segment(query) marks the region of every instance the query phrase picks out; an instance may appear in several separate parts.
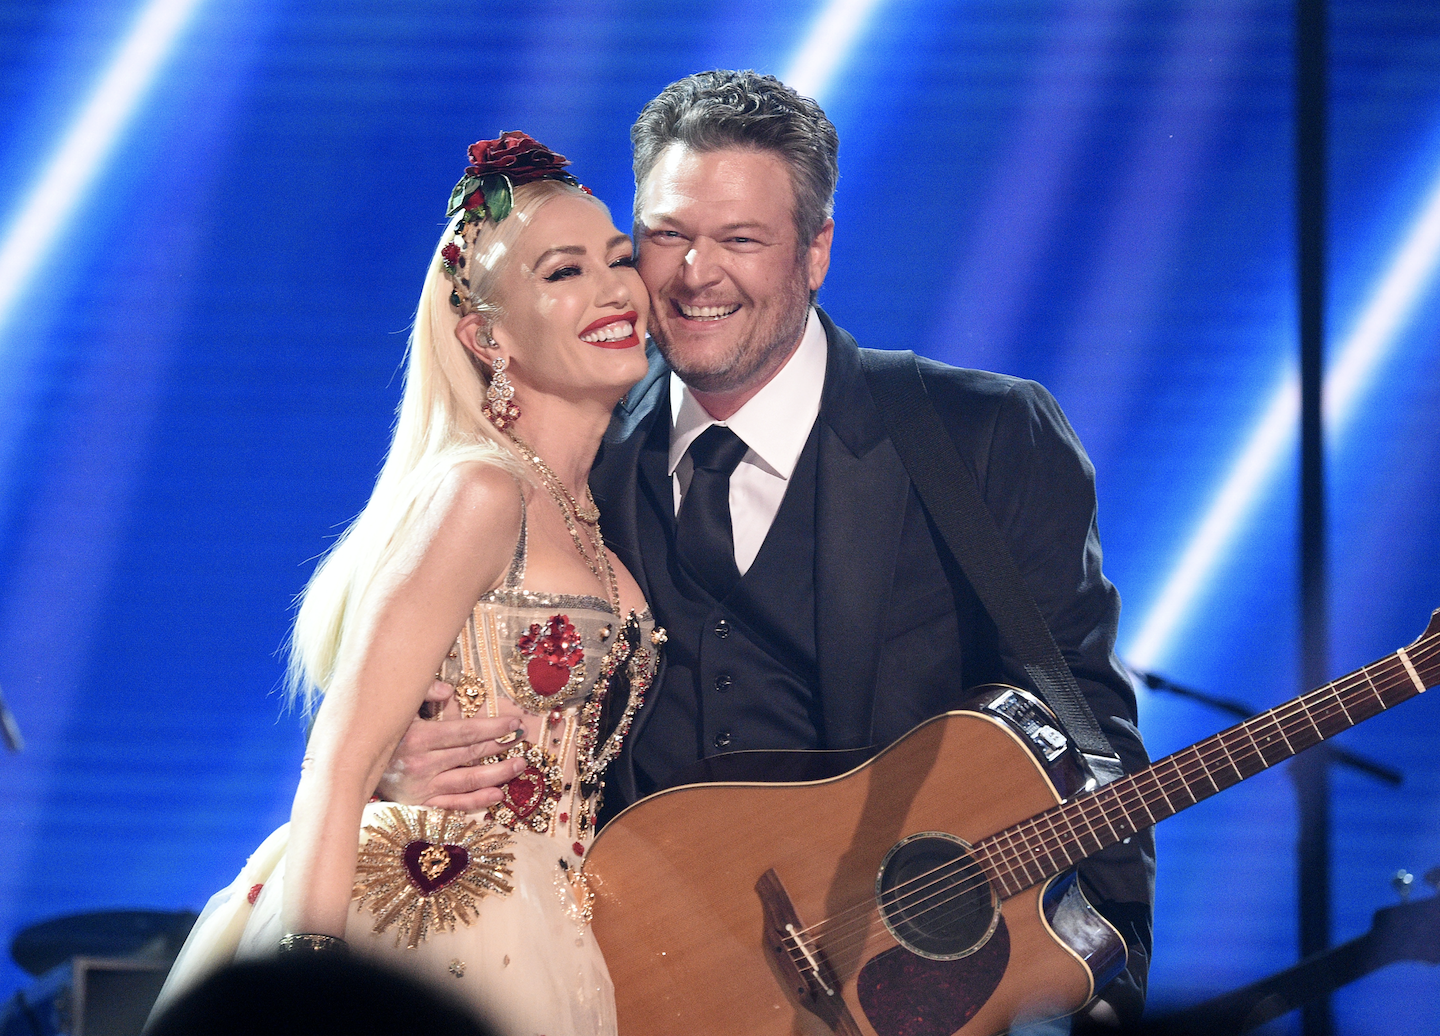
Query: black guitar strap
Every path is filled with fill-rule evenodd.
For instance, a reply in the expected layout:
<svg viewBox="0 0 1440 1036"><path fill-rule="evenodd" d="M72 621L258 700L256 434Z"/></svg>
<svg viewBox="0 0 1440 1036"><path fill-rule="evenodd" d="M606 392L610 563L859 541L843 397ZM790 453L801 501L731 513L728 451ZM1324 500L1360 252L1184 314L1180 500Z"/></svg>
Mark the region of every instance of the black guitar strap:
<svg viewBox="0 0 1440 1036"><path fill-rule="evenodd" d="M963 460L929 398L913 351L861 350L861 363L870 389L892 441L921 500L999 631L1021 662L1034 685L1068 731L1100 785L1122 774L1118 757L1101 730L1072 673L1061 654L979 490L974 472Z"/></svg>

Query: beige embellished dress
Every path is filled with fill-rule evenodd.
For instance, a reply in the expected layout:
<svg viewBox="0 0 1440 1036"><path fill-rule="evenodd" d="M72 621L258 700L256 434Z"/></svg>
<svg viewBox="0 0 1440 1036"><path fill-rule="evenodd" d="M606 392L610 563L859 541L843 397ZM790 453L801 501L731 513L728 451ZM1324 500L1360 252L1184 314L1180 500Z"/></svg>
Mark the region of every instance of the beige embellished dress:
<svg viewBox="0 0 1440 1036"><path fill-rule="evenodd" d="M505 755L524 755L528 768L505 786L505 800L481 814L373 802L366 806L346 940L353 951L401 968L468 1001L509 1036L591 1036L616 1033L613 992L603 959L589 929L589 903L581 866L593 835L605 766L614 758L653 677L663 631L657 632L648 612L621 620L597 597L538 593L523 589L526 553L525 518L522 510L521 534L504 584L478 601L439 675L457 688L456 701L464 715L514 713L517 705L526 723ZM175 964L156 1010L228 960L271 954L283 934L280 917L288 824L262 843L233 883L211 898Z"/></svg>

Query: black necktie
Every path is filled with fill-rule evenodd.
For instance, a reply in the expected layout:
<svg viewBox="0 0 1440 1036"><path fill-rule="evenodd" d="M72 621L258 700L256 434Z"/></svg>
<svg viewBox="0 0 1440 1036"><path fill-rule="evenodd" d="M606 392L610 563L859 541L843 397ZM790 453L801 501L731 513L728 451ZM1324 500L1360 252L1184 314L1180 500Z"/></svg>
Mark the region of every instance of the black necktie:
<svg viewBox="0 0 1440 1036"><path fill-rule="evenodd" d="M691 443L688 452L695 468L677 518L676 551L686 570L718 600L724 599L741 577L734 559L733 531L729 503L729 482L731 474L747 452L747 445L726 426L712 425Z"/></svg>

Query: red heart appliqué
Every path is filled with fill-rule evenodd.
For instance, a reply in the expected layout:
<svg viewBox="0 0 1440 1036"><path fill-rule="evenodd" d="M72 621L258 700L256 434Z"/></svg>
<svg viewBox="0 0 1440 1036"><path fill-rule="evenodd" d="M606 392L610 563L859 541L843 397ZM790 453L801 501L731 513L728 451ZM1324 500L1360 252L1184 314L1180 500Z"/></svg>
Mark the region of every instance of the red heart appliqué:
<svg viewBox="0 0 1440 1036"><path fill-rule="evenodd" d="M542 789L545 783L545 775L539 768L532 764L504 786L505 803L520 819L526 819L538 808L543 800Z"/></svg>
<svg viewBox="0 0 1440 1036"><path fill-rule="evenodd" d="M538 694L545 697L553 696L565 687L570 678L572 670L569 665L553 663L543 658L534 657L527 664L527 676L533 690Z"/></svg>
<svg viewBox="0 0 1440 1036"><path fill-rule="evenodd" d="M552 697L566 686L577 667L583 663L584 654L580 635L566 615L558 614L550 617L544 624L532 623L516 642L517 650L529 660L526 667L526 675L531 688L538 696Z"/></svg>
<svg viewBox="0 0 1440 1036"><path fill-rule="evenodd" d="M404 863L409 879L422 896L429 896L458 878L469 864L469 852L462 846L450 844L440 845L416 839L407 844L404 851Z"/></svg>

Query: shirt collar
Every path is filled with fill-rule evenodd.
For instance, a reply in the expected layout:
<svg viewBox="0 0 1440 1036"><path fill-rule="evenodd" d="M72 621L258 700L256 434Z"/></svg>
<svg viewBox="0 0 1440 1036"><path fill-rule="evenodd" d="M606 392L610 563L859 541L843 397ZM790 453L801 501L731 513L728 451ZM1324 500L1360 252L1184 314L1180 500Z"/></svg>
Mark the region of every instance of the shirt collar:
<svg viewBox="0 0 1440 1036"><path fill-rule="evenodd" d="M678 377L671 376L670 387L672 422L668 469L672 476L692 441L713 424L724 424L746 443L762 467L778 477L789 480L819 412L827 362L827 343L824 330L812 306L800 342L793 354L767 384L727 420L719 423L710 416Z"/></svg>

